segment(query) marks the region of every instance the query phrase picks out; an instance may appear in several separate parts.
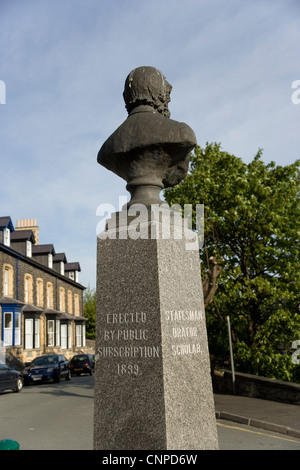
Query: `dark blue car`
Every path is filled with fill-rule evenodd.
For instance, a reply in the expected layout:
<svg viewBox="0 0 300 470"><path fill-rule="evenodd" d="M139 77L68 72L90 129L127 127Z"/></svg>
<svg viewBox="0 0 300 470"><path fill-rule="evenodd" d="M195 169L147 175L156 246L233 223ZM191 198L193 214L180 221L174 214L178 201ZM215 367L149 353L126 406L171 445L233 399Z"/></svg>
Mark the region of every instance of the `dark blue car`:
<svg viewBox="0 0 300 470"><path fill-rule="evenodd" d="M8 391L12 391L19 392L22 390L23 386L23 378L22 374L18 371L13 369L8 365L4 363L0 363L0 393L2 393Z"/></svg>
<svg viewBox="0 0 300 470"><path fill-rule="evenodd" d="M63 355L57 354L51 354L37 357L24 369L23 374L26 386L31 383L42 382L46 382L52 380L57 383L61 378L65 378L67 380L71 380L71 374L70 369L69 362Z"/></svg>

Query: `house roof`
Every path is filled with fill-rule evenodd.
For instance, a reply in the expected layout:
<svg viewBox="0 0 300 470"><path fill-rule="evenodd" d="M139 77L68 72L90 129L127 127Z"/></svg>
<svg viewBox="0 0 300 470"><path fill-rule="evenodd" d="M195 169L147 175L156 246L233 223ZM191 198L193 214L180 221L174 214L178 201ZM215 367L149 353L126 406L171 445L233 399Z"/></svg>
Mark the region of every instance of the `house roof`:
<svg viewBox="0 0 300 470"><path fill-rule="evenodd" d="M5 304L9 304L9 305L13 304L20 305L24 305L24 302L22 302L16 299L8 297L4 297L0 299L0 305Z"/></svg>
<svg viewBox="0 0 300 470"><path fill-rule="evenodd" d="M53 262L55 263L56 262L62 262L66 263L67 261L67 259L65 253L56 253L53 258Z"/></svg>
<svg viewBox="0 0 300 470"><path fill-rule="evenodd" d="M27 259L27 262L36 263L40 264L38 257L40 255L44 255L53 254L53 262L64 262L66 272L75 271L81 271L81 268L79 262L68 263L65 253L55 253L54 244L45 244L35 245L35 236L34 231L28 228L20 229L15 230L10 216L2 216L0 219L0 230L7 228L9 228L11 233L10 240L13 246L13 242L29 240L33 242L32 249L32 256L31 260ZM6 246L2 243L0 243L0 250L3 251L3 250L8 251L15 256L19 253L16 249L16 244L14 248ZM76 282L73 280L68 278L68 282ZM42 269L47 269L44 265ZM79 286L81 285L77 282L75 283ZM60 275L60 273L56 273L56 275ZM80 287L84 288L83 286Z"/></svg>
<svg viewBox="0 0 300 470"><path fill-rule="evenodd" d="M0 217L0 229L9 228L13 233L14 231L14 227L11 218L8 216L3 216L5 217Z"/></svg>
<svg viewBox="0 0 300 470"><path fill-rule="evenodd" d="M44 310L42 309L30 304L27 304L23 306L22 311L24 313L40 313Z"/></svg>
<svg viewBox="0 0 300 470"><path fill-rule="evenodd" d="M32 255L51 254L55 255L55 252L53 244L45 244L41 245L34 245L32 248Z"/></svg>
<svg viewBox="0 0 300 470"><path fill-rule="evenodd" d="M16 241L26 241L28 240L34 242L35 239L34 234L32 230L20 230L13 232L11 235L11 242Z"/></svg>
<svg viewBox="0 0 300 470"><path fill-rule="evenodd" d="M72 271L81 271L81 268L79 262L74 262L70 263L66 263L64 268L65 272Z"/></svg>

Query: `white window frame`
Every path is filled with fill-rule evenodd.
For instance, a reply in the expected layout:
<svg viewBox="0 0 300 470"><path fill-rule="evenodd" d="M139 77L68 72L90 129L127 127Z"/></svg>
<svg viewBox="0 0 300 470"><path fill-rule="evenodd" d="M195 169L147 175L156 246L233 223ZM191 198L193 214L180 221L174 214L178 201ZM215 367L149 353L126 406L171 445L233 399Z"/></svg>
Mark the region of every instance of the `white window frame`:
<svg viewBox="0 0 300 470"><path fill-rule="evenodd" d="M60 320L56 320L56 346L60 346L61 339L59 338L61 338L60 331Z"/></svg>
<svg viewBox="0 0 300 470"><path fill-rule="evenodd" d="M51 253L49 253L48 256L48 267L52 269L53 267L53 257Z"/></svg>
<svg viewBox="0 0 300 470"><path fill-rule="evenodd" d="M55 345L55 321L51 319L47 320L47 346L50 347L54 347ZM52 332L51 330L52 328Z"/></svg>
<svg viewBox="0 0 300 470"><path fill-rule="evenodd" d="M84 346L82 344L82 325L80 324L76 324L76 347L80 347Z"/></svg>
<svg viewBox="0 0 300 470"><path fill-rule="evenodd" d="M25 340L24 349L28 350L29 349L39 349L40 347L40 319L38 318L25 318L24 326L25 328Z"/></svg>
<svg viewBox="0 0 300 470"><path fill-rule="evenodd" d="M6 246L10 247L10 229L8 228L4 228L3 233L3 244Z"/></svg>
<svg viewBox="0 0 300 470"><path fill-rule="evenodd" d="M86 345L86 326L84 323L82 326L82 347L85 347Z"/></svg>
<svg viewBox="0 0 300 470"><path fill-rule="evenodd" d="M14 312L14 319L13 323L14 329L14 346L20 346L21 344L21 313L19 312Z"/></svg>
<svg viewBox="0 0 300 470"><path fill-rule="evenodd" d="M35 318L34 321L34 338L35 340L34 345L35 349L41 348L40 347L40 320L39 318Z"/></svg>
<svg viewBox="0 0 300 470"><path fill-rule="evenodd" d="M26 243L26 256L28 257L32 257L32 245L31 241L27 240Z"/></svg>
<svg viewBox="0 0 300 470"><path fill-rule="evenodd" d="M68 349L71 349L72 347L72 329L71 324L72 323L68 322Z"/></svg>
<svg viewBox="0 0 300 470"><path fill-rule="evenodd" d="M64 262L61 261L60 264L60 274L63 275L64 275Z"/></svg>
<svg viewBox="0 0 300 470"><path fill-rule="evenodd" d="M33 319L31 318L25 318L25 324L24 322L25 330L25 343L24 347L26 350L31 349L33 349L33 334L34 328Z"/></svg>
<svg viewBox="0 0 300 470"><path fill-rule="evenodd" d="M3 340L4 346L12 346L13 340L13 312L4 312L4 316L3 321L4 321L3 330ZM6 317L8 316L10 315L11 322L11 326L10 327L6 327Z"/></svg>
<svg viewBox="0 0 300 470"><path fill-rule="evenodd" d="M61 349L67 349L68 345L68 327L66 323L61 323L61 332L60 330L61 338Z"/></svg>

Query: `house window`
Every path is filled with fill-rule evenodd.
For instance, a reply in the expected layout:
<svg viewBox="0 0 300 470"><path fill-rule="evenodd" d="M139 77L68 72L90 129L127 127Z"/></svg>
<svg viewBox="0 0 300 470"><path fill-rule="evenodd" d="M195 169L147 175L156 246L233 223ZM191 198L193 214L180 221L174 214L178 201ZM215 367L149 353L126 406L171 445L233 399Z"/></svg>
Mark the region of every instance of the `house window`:
<svg viewBox="0 0 300 470"><path fill-rule="evenodd" d="M53 258L52 254L48 254L48 267L52 269L53 267Z"/></svg>
<svg viewBox="0 0 300 470"><path fill-rule="evenodd" d="M14 345L17 346L21 345L21 316L20 312L15 312L14 321Z"/></svg>
<svg viewBox="0 0 300 470"><path fill-rule="evenodd" d="M72 314L73 312L73 302L72 293L69 289L68 292L67 300L68 306L68 313Z"/></svg>
<svg viewBox="0 0 300 470"><path fill-rule="evenodd" d="M33 349L33 319L25 319L25 325L24 323L25 331L25 349Z"/></svg>
<svg viewBox="0 0 300 470"><path fill-rule="evenodd" d="M4 315L4 330L3 341L5 346L9 346L13 345L13 313L11 312L5 312Z"/></svg>
<svg viewBox="0 0 300 470"><path fill-rule="evenodd" d="M32 245L31 241L28 241L27 239L26 244L26 256L28 257L32 257Z"/></svg>
<svg viewBox="0 0 300 470"><path fill-rule="evenodd" d="M39 348L40 346L40 319L38 318L34 320L34 327L35 325L34 334L35 343L34 346L35 348Z"/></svg>
<svg viewBox="0 0 300 470"><path fill-rule="evenodd" d="M47 345L51 347L53 347L55 344L55 324L54 320L48 320L47 323Z"/></svg>
<svg viewBox="0 0 300 470"><path fill-rule="evenodd" d="M10 245L10 229L6 228L3 231L3 244L9 247Z"/></svg>
<svg viewBox="0 0 300 470"><path fill-rule="evenodd" d="M64 262L60 262L60 274L63 275L64 275Z"/></svg>
<svg viewBox="0 0 300 470"><path fill-rule="evenodd" d="M13 308L12 311L6 311L2 312L2 339L5 346L17 346L21 345L21 313Z"/></svg>
<svg viewBox="0 0 300 470"><path fill-rule="evenodd" d="M68 331L67 324L61 324L61 348L63 349L67 349L68 333Z"/></svg>
<svg viewBox="0 0 300 470"><path fill-rule="evenodd" d="M60 346L60 320L56 320L56 346Z"/></svg>
<svg viewBox="0 0 300 470"><path fill-rule="evenodd" d="M5 268L4 271L4 288L3 286L4 295L8 296L9 288L9 272L8 268Z"/></svg>
<svg viewBox="0 0 300 470"><path fill-rule="evenodd" d="M62 328L60 329L61 335L61 348L64 349L71 349L72 345L72 330L71 323L69 322L64 322L66 323L61 323L60 327Z"/></svg>
<svg viewBox="0 0 300 470"><path fill-rule="evenodd" d="M69 278L73 280L75 280L75 275L73 271L70 271L69 274Z"/></svg>
<svg viewBox="0 0 300 470"><path fill-rule="evenodd" d="M74 311L75 315L79 315L80 314L79 301L79 296L80 295L76 294L74 296Z"/></svg>
<svg viewBox="0 0 300 470"><path fill-rule="evenodd" d="M41 279L37 279L36 286L37 306L43 306L44 301L43 296L43 280Z"/></svg>
<svg viewBox="0 0 300 470"><path fill-rule="evenodd" d="M86 324L77 324L76 327L76 347L85 347L86 343L85 332L86 332L85 325Z"/></svg>
<svg viewBox="0 0 300 470"><path fill-rule="evenodd" d="M25 274L24 283L24 299L25 303L33 303L33 280L31 275L29 274Z"/></svg>
<svg viewBox="0 0 300 470"><path fill-rule="evenodd" d="M82 325L76 325L76 347L82 347Z"/></svg>
<svg viewBox="0 0 300 470"><path fill-rule="evenodd" d="M24 323L25 329L25 349L35 349L40 348L40 319L38 318L26 318Z"/></svg>
<svg viewBox="0 0 300 470"><path fill-rule="evenodd" d="M6 268L4 271L4 296L8 296L9 294L9 270Z"/></svg>
<svg viewBox="0 0 300 470"><path fill-rule="evenodd" d="M53 287L52 283L48 282L47 285L47 308L53 308Z"/></svg>
<svg viewBox="0 0 300 470"><path fill-rule="evenodd" d="M11 265L5 264L4 263L3 270L3 295L7 297L13 297L13 269Z"/></svg>
<svg viewBox="0 0 300 470"><path fill-rule="evenodd" d="M59 291L59 307L61 312L64 312L65 310L65 290L64 288L60 288Z"/></svg>
<svg viewBox="0 0 300 470"><path fill-rule="evenodd" d="M68 348L71 349L72 345L72 329L70 321L68 324Z"/></svg>

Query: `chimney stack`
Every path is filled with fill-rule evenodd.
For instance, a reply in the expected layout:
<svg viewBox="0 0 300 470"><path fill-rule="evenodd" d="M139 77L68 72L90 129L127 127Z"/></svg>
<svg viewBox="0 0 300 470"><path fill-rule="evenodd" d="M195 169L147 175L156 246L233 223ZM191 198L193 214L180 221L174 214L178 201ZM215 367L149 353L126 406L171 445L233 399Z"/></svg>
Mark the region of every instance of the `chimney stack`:
<svg viewBox="0 0 300 470"><path fill-rule="evenodd" d="M18 219L17 222L17 227L15 227L16 232L17 231L22 230L32 230L34 234L34 244L37 245L39 244L39 227L38 227L36 222L36 218L30 218L32 219L27 218L29 219Z"/></svg>

